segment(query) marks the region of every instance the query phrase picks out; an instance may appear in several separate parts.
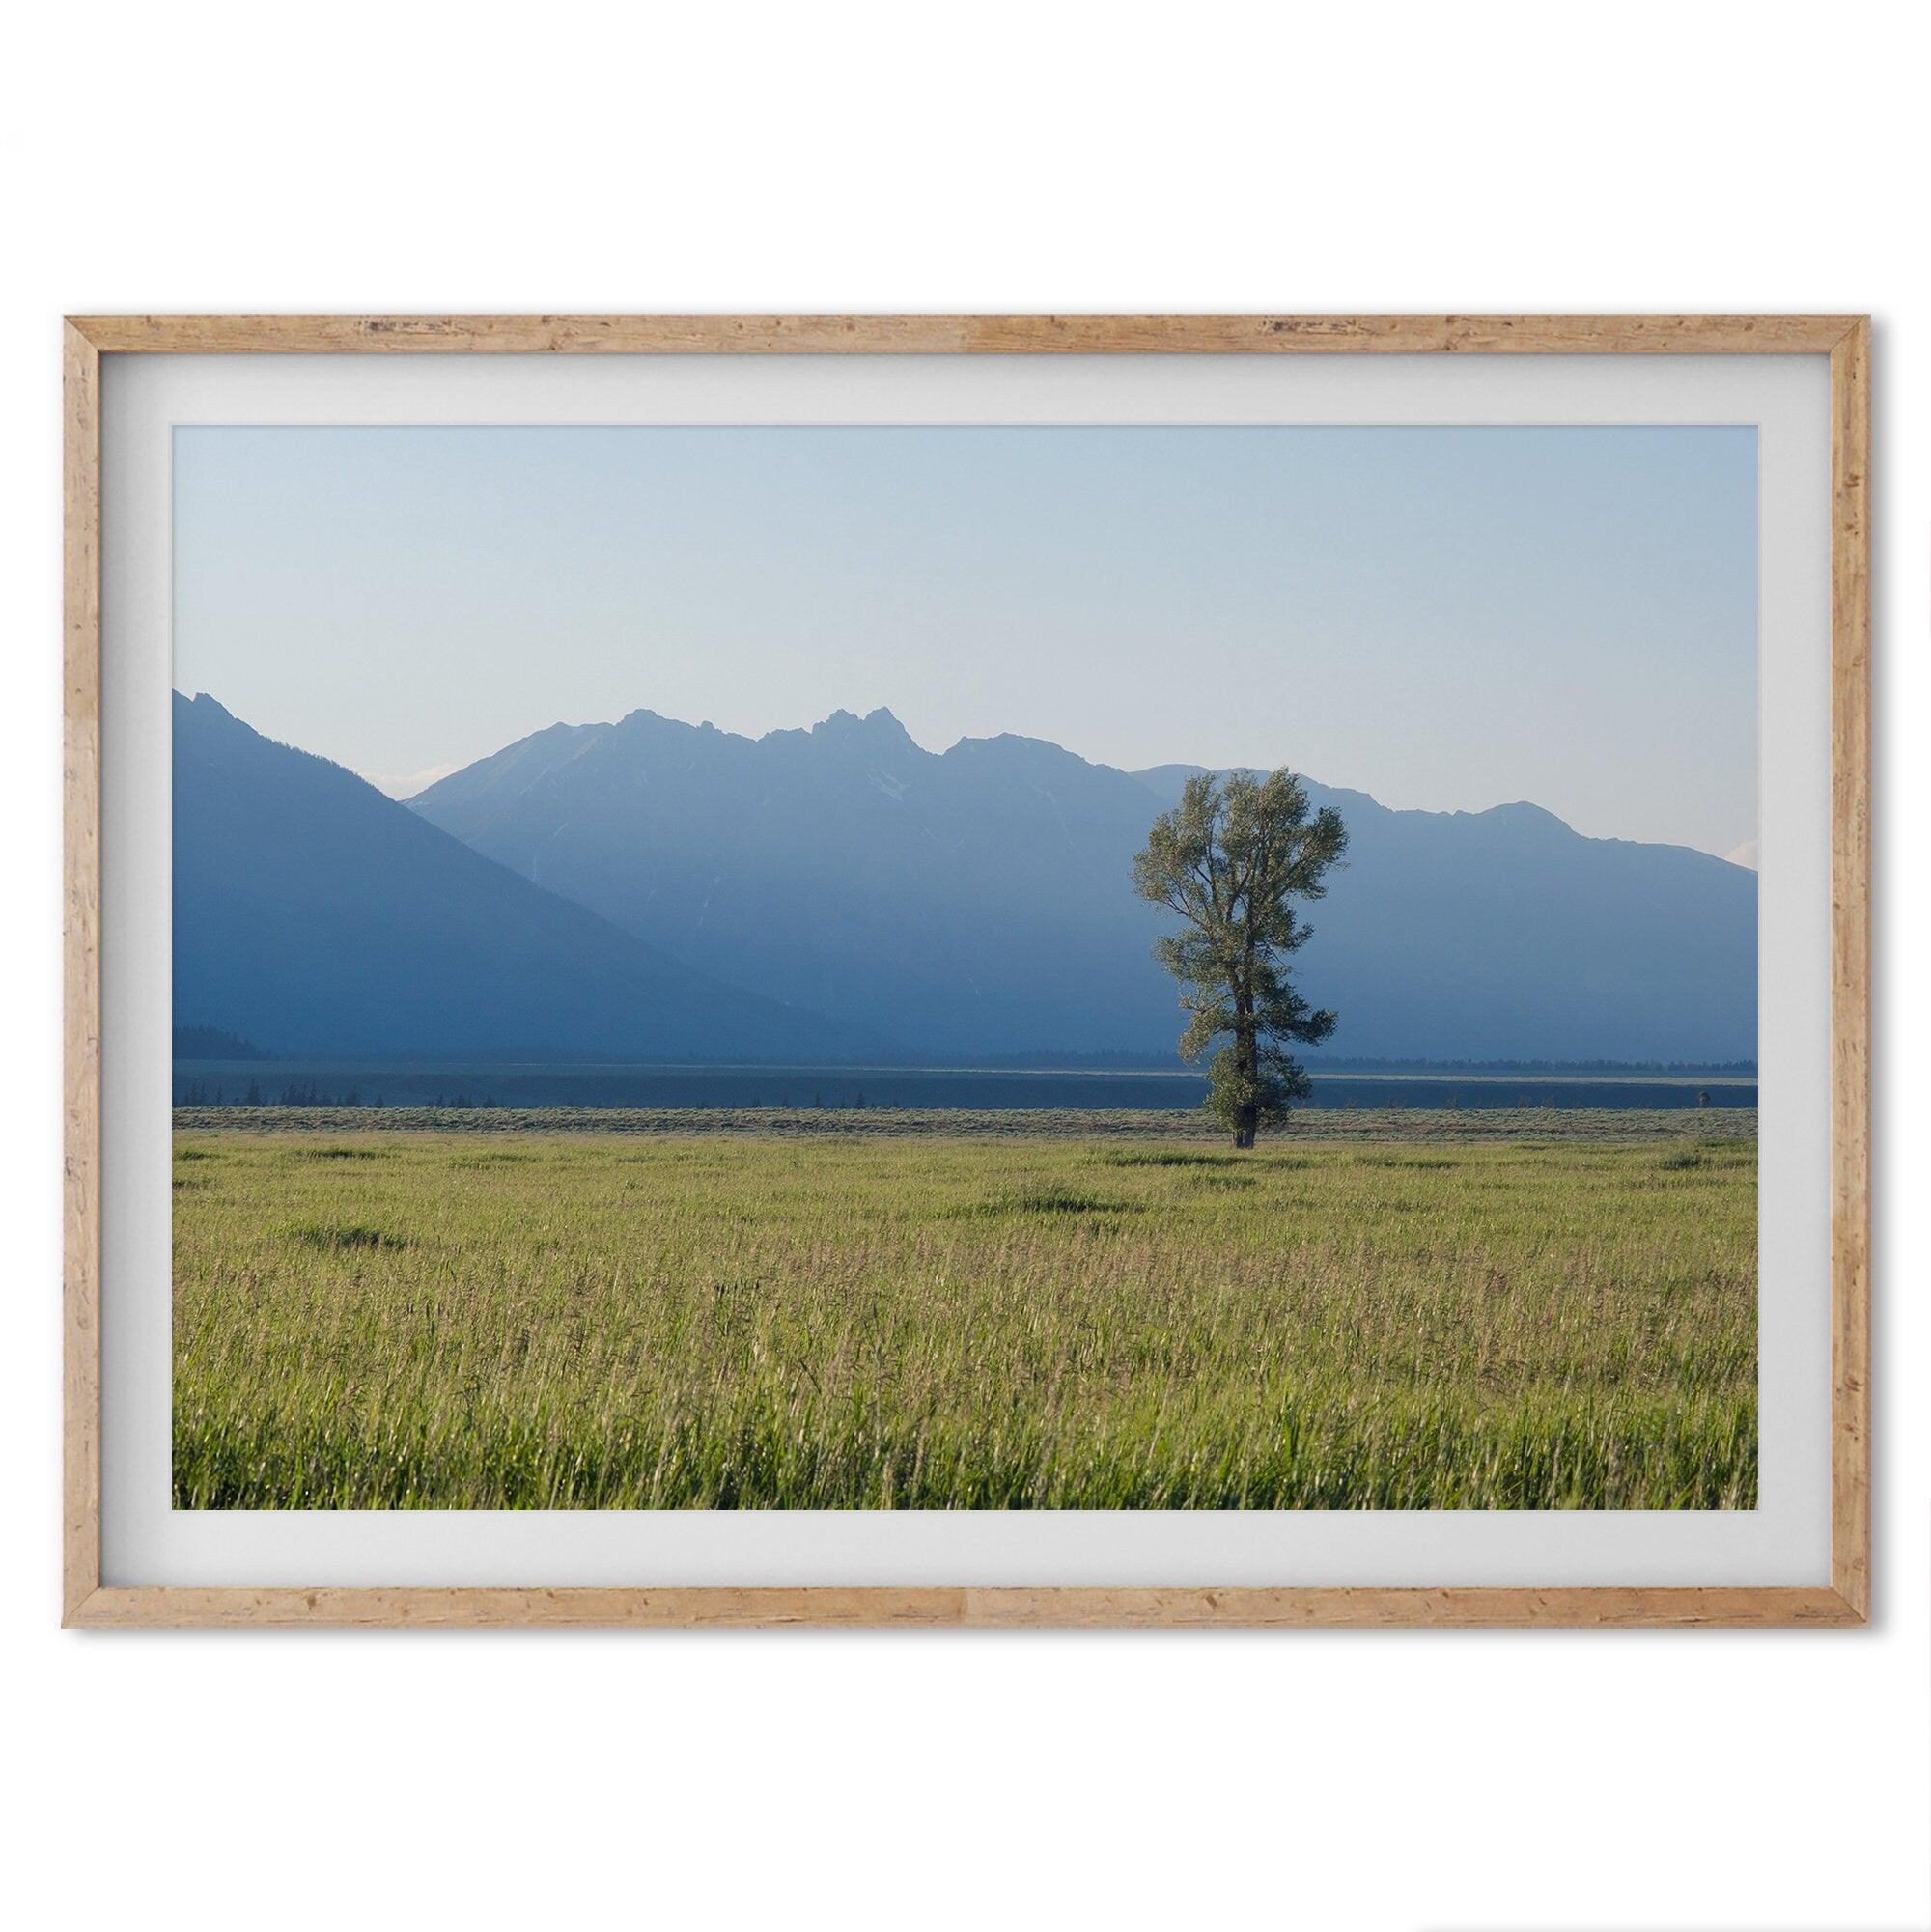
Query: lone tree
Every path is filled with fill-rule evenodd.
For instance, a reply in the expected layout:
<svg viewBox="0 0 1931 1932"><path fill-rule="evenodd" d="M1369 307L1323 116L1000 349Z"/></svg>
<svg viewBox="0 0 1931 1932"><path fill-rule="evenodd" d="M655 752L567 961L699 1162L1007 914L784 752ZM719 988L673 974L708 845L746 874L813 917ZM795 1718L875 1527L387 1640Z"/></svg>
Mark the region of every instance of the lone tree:
<svg viewBox="0 0 1931 1932"><path fill-rule="evenodd" d="M1290 982L1289 958L1309 937L1311 928L1296 918L1292 902L1324 897L1327 874L1346 852L1347 830L1332 807L1312 811L1300 780L1284 768L1262 780L1241 773L1190 777L1178 807L1159 818L1134 864L1134 885L1140 896L1182 916L1189 930L1157 939L1154 954L1182 983L1181 1006L1192 1017L1179 1044L1183 1056L1195 1061L1222 1035L1232 1037L1211 1061L1207 1109L1230 1129L1237 1148L1252 1148L1259 1128L1280 1124L1312 1083L1281 1042L1317 1043L1333 1031L1335 1014L1311 1009Z"/></svg>

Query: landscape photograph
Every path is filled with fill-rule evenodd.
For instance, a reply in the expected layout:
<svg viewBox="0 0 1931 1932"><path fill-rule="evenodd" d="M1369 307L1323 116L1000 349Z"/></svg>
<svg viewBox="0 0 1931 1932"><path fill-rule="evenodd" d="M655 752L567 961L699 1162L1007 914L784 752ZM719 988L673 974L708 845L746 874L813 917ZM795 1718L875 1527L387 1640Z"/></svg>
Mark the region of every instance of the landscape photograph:
<svg viewBox="0 0 1931 1932"><path fill-rule="evenodd" d="M1748 1510L1757 1507L1757 446L1753 430L1722 427L180 427L174 445L173 946L173 1497L179 1510Z"/></svg>

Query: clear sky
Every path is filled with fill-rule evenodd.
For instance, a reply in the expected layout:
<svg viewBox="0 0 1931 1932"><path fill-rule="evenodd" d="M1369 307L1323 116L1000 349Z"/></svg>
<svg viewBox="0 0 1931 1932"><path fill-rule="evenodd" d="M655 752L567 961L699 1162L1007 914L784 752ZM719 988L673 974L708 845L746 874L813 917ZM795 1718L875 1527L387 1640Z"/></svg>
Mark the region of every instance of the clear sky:
<svg viewBox="0 0 1931 1932"><path fill-rule="evenodd" d="M928 748L1012 730L1129 769L1159 763L1279 765L1405 808L1473 809L1527 798L1592 835L1667 841L1725 854L1756 836L1756 449L1751 428L279 429L192 427L176 432L176 686L210 693L260 730L389 781L471 761L547 724L614 718L638 708L752 735L886 705Z"/></svg>

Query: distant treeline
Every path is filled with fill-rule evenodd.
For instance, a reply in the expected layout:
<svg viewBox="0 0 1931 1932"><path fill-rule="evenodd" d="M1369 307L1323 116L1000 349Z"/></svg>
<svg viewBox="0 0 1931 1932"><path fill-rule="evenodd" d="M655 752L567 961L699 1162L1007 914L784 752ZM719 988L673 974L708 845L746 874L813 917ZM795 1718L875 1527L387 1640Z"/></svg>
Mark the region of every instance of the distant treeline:
<svg viewBox="0 0 1931 1932"><path fill-rule="evenodd" d="M1308 1056L1305 1063L1311 1073L1516 1074L1600 1075L1631 1074L1755 1078L1758 1070L1755 1060L1693 1061L1582 1059L1447 1059Z"/></svg>
<svg viewBox="0 0 1931 1932"><path fill-rule="evenodd" d="M235 1034L212 1026L176 1024L173 1029L173 1056L176 1060L210 1061L266 1060L272 1057L253 1043Z"/></svg>
<svg viewBox="0 0 1931 1932"><path fill-rule="evenodd" d="M361 1108L385 1106L384 1094L353 1085L333 1092L312 1081L289 1082L278 1089L252 1079L245 1088L232 1087L196 1078L175 1082L173 1106L180 1107L263 1106ZM500 1105L493 1093L476 1098L464 1090L422 1100L410 1099L402 1104L453 1109L494 1108Z"/></svg>
<svg viewBox="0 0 1931 1932"><path fill-rule="evenodd" d="M1755 1060L1703 1061L1525 1058L1487 1059L1362 1056L1308 1054L1302 1060L1312 1074L1452 1074L1654 1075L1754 1078L1758 1072ZM1004 1055L929 1056L924 1059L882 1059L873 1064L914 1070L942 1064L964 1070L1169 1071L1201 1072L1173 1053L1117 1050L1099 1052L1059 1052L1043 1050Z"/></svg>
<svg viewBox="0 0 1931 1932"><path fill-rule="evenodd" d="M1755 1078L1758 1069L1755 1060L1705 1061L1528 1058L1494 1059L1407 1057L1391 1058L1318 1054L1304 1057L1309 1072L1316 1075L1370 1074L1528 1076L1603 1076L1631 1075ZM1119 1049L1089 1052L1061 1052L1044 1049L997 1055L871 1056L858 1060L832 1059L788 1064L783 1071L797 1074L817 1066L828 1075L843 1071L1133 1072L1201 1073L1174 1053ZM630 1066L640 1071L661 1068L762 1071L769 1062L710 1057L675 1061L643 1059L616 1061L535 1048L489 1057L493 1066L513 1064L524 1069ZM173 1056L179 1062L245 1062L305 1057L270 1053L240 1036L209 1025L175 1026ZM440 1055L425 1057L368 1056L377 1063L419 1070L441 1063L456 1069L475 1064L468 1056ZM479 1100L450 1104L483 1105Z"/></svg>

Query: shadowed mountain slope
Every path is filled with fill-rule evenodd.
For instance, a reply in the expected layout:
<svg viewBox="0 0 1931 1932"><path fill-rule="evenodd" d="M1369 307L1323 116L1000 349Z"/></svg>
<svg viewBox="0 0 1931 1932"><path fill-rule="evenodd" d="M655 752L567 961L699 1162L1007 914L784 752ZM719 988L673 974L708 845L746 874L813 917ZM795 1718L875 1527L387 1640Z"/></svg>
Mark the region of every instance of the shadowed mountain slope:
<svg viewBox="0 0 1931 1932"><path fill-rule="evenodd" d="M551 727L447 777L410 801L410 809L468 845L708 973L888 1033L918 1054L1170 1049L1180 1028L1174 987L1148 955L1165 917L1132 895L1131 858L1193 767L1126 773L1030 738L966 739L941 755L919 748L888 711L751 740L638 712L616 723ZM1730 1059L1755 1055L1756 879L1749 871L1686 849L1586 839L1534 805L1507 805L1477 814L1393 812L1365 796L1309 784L1315 802L1336 804L1352 833L1348 867L1312 913L1315 934L1299 966L1309 995L1339 1010L1335 1051L1388 1057Z"/></svg>
<svg viewBox="0 0 1931 1932"><path fill-rule="evenodd" d="M878 1050L877 1036L720 983L472 850L335 764L265 739L210 697L174 697L174 1008L178 1026L228 1028L273 1051L323 1054L555 1054L662 1058L843 1057Z"/></svg>
<svg viewBox="0 0 1931 1932"><path fill-rule="evenodd" d="M1336 1051L1462 1058L1754 1059L1757 1050L1757 877L1749 870L1689 848L1584 838L1543 808L1518 801L1476 813L1395 812L1363 794L1308 783L1311 801L1338 808L1351 833L1347 864L1312 913L1317 935L1301 957L1309 994L1343 1013ZM1164 805L1177 799L1190 766L1137 773Z"/></svg>

